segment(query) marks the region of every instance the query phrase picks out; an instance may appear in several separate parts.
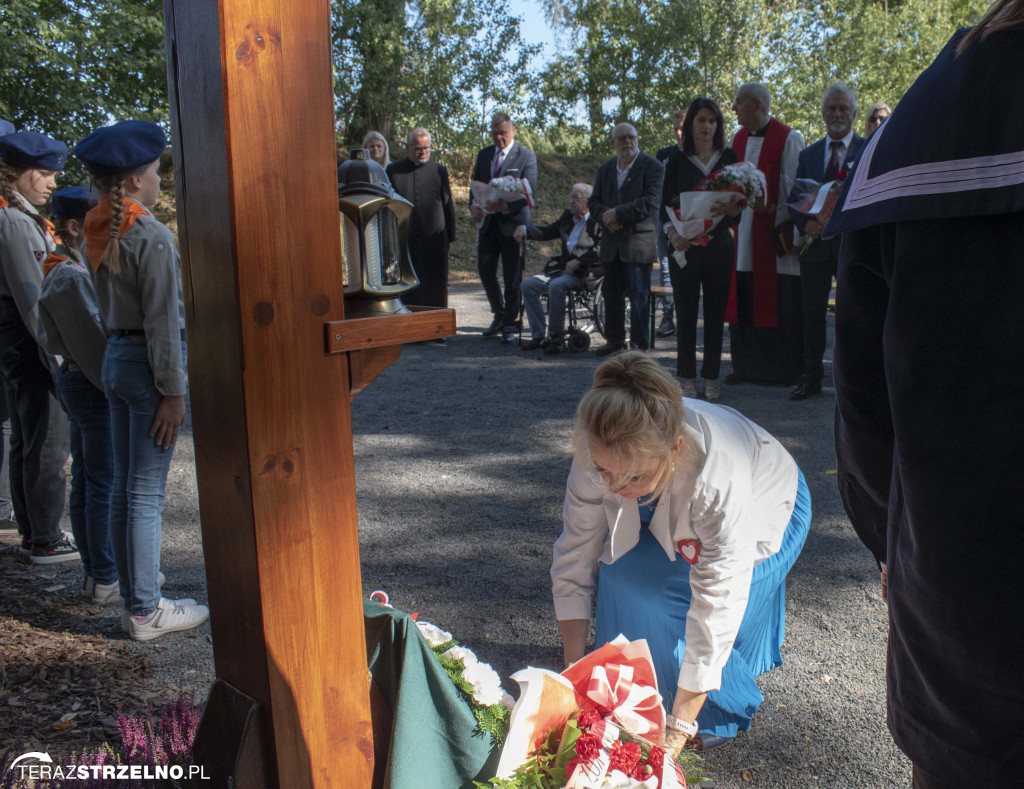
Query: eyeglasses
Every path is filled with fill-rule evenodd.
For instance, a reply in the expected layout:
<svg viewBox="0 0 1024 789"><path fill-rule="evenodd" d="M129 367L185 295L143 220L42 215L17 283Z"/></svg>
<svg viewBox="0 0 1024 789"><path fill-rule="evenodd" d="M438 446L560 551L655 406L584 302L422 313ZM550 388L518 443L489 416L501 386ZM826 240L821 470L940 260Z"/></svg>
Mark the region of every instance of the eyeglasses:
<svg viewBox="0 0 1024 789"><path fill-rule="evenodd" d="M868 119L872 122L880 122L886 119L889 115L879 115L873 115Z"/></svg>

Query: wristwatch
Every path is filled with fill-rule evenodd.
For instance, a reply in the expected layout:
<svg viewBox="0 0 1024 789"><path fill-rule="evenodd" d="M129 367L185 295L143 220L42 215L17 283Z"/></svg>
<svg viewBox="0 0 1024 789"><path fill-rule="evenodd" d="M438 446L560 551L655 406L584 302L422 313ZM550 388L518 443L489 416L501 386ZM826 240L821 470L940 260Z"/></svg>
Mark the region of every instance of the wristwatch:
<svg viewBox="0 0 1024 789"><path fill-rule="evenodd" d="M666 714L666 724L667 728L681 733L689 738L693 738L698 733L698 726L696 722L686 722L670 714Z"/></svg>

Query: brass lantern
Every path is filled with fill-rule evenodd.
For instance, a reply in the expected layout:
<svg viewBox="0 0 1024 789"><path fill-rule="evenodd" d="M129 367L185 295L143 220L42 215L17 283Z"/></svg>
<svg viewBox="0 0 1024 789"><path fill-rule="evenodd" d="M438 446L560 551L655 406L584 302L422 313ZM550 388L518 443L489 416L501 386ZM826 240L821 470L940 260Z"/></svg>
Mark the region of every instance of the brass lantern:
<svg viewBox="0 0 1024 789"><path fill-rule="evenodd" d="M408 249L409 224L413 205L395 193L383 168L371 159L365 149L355 149L350 152L350 158L338 168L339 203L343 257L343 283L346 317L357 318L409 312L399 297L420 285L411 262Z"/></svg>

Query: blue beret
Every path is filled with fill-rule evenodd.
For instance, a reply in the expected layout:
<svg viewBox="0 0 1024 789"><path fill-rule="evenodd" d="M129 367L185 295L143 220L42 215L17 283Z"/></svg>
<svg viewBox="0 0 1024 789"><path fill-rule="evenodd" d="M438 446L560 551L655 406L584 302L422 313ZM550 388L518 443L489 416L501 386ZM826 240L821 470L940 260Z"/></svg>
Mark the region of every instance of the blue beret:
<svg viewBox="0 0 1024 789"><path fill-rule="evenodd" d="M13 124L6 120L0 118L0 137L14 132L14 128Z"/></svg>
<svg viewBox="0 0 1024 789"><path fill-rule="evenodd" d="M158 159L167 146L166 136L161 127L149 121L129 120L93 131L75 147L74 153L84 164L92 176L97 178L118 173L129 173L147 165Z"/></svg>
<svg viewBox="0 0 1024 789"><path fill-rule="evenodd" d="M10 165L62 171L67 157L67 145L40 133L28 131L10 133L0 138L0 159Z"/></svg>
<svg viewBox="0 0 1024 789"><path fill-rule="evenodd" d="M97 194L87 186L72 186L56 191L52 196L50 206L50 213L53 218L81 219L97 202Z"/></svg>

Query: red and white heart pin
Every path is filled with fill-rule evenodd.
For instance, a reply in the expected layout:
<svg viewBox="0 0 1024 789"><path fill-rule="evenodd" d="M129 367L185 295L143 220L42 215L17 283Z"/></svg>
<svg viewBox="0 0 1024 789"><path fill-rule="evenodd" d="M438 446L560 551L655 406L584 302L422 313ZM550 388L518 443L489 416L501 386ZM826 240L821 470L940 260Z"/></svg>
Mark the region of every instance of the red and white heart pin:
<svg viewBox="0 0 1024 789"><path fill-rule="evenodd" d="M700 544L698 540L692 539L684 539L678 541L677 546L678 552L685 561L692 565L698 561L700 552Z"/></svg>

